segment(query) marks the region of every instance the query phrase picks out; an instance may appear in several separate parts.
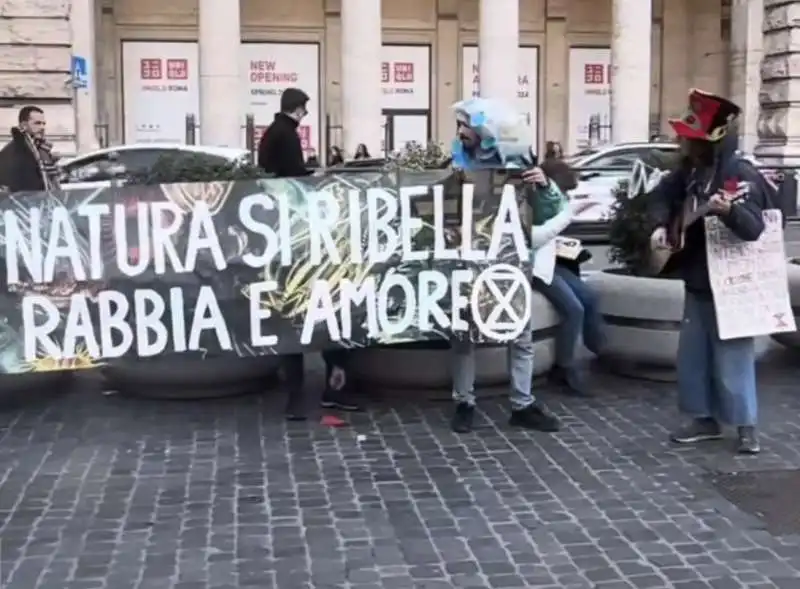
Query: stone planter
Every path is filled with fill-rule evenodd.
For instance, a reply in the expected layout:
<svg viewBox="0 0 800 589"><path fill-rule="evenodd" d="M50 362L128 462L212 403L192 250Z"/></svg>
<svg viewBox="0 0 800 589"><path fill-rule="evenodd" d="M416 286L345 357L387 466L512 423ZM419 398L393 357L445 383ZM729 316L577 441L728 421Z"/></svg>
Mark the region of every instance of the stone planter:
<svg viewBox="0 0 800 589"><path fill-rule="evenodd" d="M189 354L174 354L146 359L125 359L113 361L103 368L107 389L138 396L166 399L193 399L216 398L263 391L276 376L279 365L279 356L248 357L242 358L229 354L206 358Z"/></svg>
<svg viewBox="0 0 800 589"><path fill-rule="evenodd" d="M791 304L796 324L800 327L800 259L795 258L790 260L787 266ZM772 339L784 346L789 348L800 349L800 330L795 332L783 333L772 335Z"/></svg>
<svg viewBox="0 0 800 589"><path fill-rule="evenodd" d="M32 401L45 398L50 399L53 395L65 393L70 390L73 376L72 371L47 371L43 372L28 372L12 374L0 374L0 408L23 406Z"/></svg>
<svg viewBox="0 0 800 589"><path fill-rule="evenodd" d="M350 371L353 378L363 385L384 387L391 389L449 389L452 383L450 343L442 341L432 341L409 344L354 350ZM536 319L534 336L535 346L535 375L544 374L553 366L555 354L555 333L559 318L555 310L539 293L534 292L534 315ZM477 350L476 367L477 365L476 386L493 386L507 383L509 379L506 355L506 346L482 346Z"/></svg>
<svg viewBox="0 0 800 589"><path fill-rule="evenodd" d="M620 269L609 269L589 274L586 281L597 294L599 309L605 321L607 344L601 359L603 366L625 376L662 381L674 381L680 328L682 322L684 298L684 286L681 280L635 277Z"/></svg>

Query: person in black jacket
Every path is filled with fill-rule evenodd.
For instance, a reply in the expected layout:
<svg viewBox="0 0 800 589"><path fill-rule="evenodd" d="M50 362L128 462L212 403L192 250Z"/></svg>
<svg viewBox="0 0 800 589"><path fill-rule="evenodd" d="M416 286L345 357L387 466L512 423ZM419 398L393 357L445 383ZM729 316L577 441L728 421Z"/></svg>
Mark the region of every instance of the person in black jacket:
<svg viewBox="0 0 800 589"><path fill-rule="evenodd" d="M679 409L692 420L671 435L675 443L691 443L722 438L722 423L737 427L739 453L756 454L760 449L756 432L757 418L757 398L755 364L755 344L753 338L721 339L717 330L717 316L710 282L704 220L699 218L686 229L683 249L672 256L671 264L683 280L685 288L684 318L681 327L677 362ZM671 229L682 219L682 213L691 198L696 206L707 205L734 235L744 241L757 241L765 228L762 212L771 206L773 188L753 165L738 154L735 133L728 130L740 113L739 107L724 98L693 89L689 96L690 110L682 119L669 120L681 141L686 158L680 168L666 175L650 194L651 213L658 226L650 239L655 249L670 247Z"/></svg>
<svg viewBox="0 0 800 589"><path fill-rule="evenodd" d="M44 191L54 187L49 175L57 176L57 170L49 170L55 167L49 152L43 149L47 144L44 137L46 123L43 110L34 106L26 106L19 111L18 118L19 126L11 129L12 140L0 150L0 185L10 192L31 191Z"/></svg>
<svg viewBox="0 0 800 589"><path fill-rule="evenodd" d="M297 177L310 175L314 172L307 168L297 128L300 122L307 114L307 104L310 97L303 91L296 88L288 88L282 93L280 105L281 112L275 114L274 120L262 137L258 149L258 165L268 173L273 174L277 177ZM323 356L326 366L326 384L321 403L324 408L333 408L348 411L356 411L360 409L351 399L351 383L347 380L346 366L349 354L344 350L324 351ZM304 373L304 359L302 353L283 356L283 370L288 392L286 415L289 420L305 420Z"/></svg>

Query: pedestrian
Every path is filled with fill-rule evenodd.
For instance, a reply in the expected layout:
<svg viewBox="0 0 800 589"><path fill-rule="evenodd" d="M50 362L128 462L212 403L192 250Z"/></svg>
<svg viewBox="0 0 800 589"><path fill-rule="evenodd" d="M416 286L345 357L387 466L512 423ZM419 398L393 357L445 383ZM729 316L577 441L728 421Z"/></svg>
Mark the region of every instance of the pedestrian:
<svg viewBox="0 0 800 589"><path fill-rule="evenodd" d="M45 137L46 123L44 111L37 106L25 106L18 112L18 126L11 128L11 140L0 151L0 185L10 192L55 190L59 188L59 171L56 158L52 151L52 146Z"/></svg>
<svg viewBox="0 0 800 589"><path fill-rule="evenodd" d="M344 160L343 153L340 147L334 145L329 148L328 157L328 166L334 166L343 164Z"/></svg>
<svg viewBox="0 0 800 589"><path fill-rule="evenodd" d="M371 157L367 147L364 143L360 143L357 147L354 156L354 160L370 159Z"/></svg>
<svg viewBox="0 0 800 589"><path fill-rule="evenodd" d="M541 168L537 167L529 145L521 151L515 142L507 147L503 139L496 137L505 126L502 121L520 120L516 113L504 113L507 109L495 101L484 99L471 99L455 104L457 136L453 143L453 168L465 170L490 169L524 169L521 175L526 193L530 194L535 224L531 236L531 245L536 256L533 260L538 264L538 250L555 238L571 222L571 212L565 197L553 181L548 180ZM561 421L531 393L534 367L534 344L532 340L535 318L533 314L518 338L507 345L511 380L509 395L511 407L510 425L523 428L551 432L559 431ZM452 360L453 396L456 406L450 425L455 433L466 433L472 430L476 401L475 392L476 362L474 345L470 342L459 342L454 344Z"/></svg>
<svg viewBox="0 0 800 589"><path fill-rule="evenodd" d="M557 184L560 190L564 193L577 187L578 183L577 179L577 175L563 159L563 150L561 144L555 141L548 141L546 144L545 158L541 164L541 167L547 176Z"/></svg>
<svg viewBox="0 0 800 589"><path fill-rule="evenodd" d="M320 168L320 162L316 150L312 149L309 149L306 161L306 165L310 168Z"/></svg>
<svg viewBox="0 0 800 589"><path fill-rule="evenodd" d="M258 165L268 173L273 174L278 178L307 176L314 172L306 167L301 143L297 128L302 119L308 114L307 105L310 99L304 91L296 88L287 88L281 96L280 105L281 112L275 114L274 120L262 137L258 151ZM346 350L331 350L322 353L326 366L326 382L321 401L322 407L353 411L360 410L358 405L350 400L352 387L347 378L346 369L349 356ZM306 402L304 392L304 354L283 355L282 364L288 395L286 410L286 418L293 421L306 420Z"/></svg>
<svg viewBox="0 0 800 589"><path fill-rule="evenodd" d="M684 283L685 295L677 361L679 410L690 418L689 423L672 434L671 441L683 444L720 439L723 434L722 426L726 424L737 428L739 453L754 454L761 450L757 434L757 398L754 338L720 339L713 294L710 284L704 220L699 218L683 231L683 249L672 260ZM739 239L750 242L758 240L764 229L762 211L769 207L774 190L753 165L737 153L737 137L731 127L740 113L740 108L725 98L693 89L689 95L689 110L683 118L669 121L680 141L686 160L683 166L665 175L650 195L652 219L658 224L651 238L652 248L663 250L670 248L668 227L683 226L683 211L704 205Z"/></svg>

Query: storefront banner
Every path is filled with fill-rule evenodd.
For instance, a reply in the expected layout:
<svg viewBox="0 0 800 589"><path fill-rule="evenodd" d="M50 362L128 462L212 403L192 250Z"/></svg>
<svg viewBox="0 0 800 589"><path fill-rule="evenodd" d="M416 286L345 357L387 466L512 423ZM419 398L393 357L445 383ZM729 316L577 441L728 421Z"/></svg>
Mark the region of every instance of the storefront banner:
<svg viewBox="0 0 800 589"><path fill-rule="evenodd" d="M48 193L16 193L0 198L0 249L5 279L0 290L0 312L4 319L0 333L0 374L90 367L115 358L249 356L295 353L333 348L354 348L438 339L491 343L515 340L528 323L532 304L526 213L504 172L478 172L466 179L450 170L414 173L352 173L289 179L140 186Z"/></svg>
<svg viewBox="0 0 800 589"><path fill-rule="evenodd" d="M186 143L186 114L199 115L199 61L197 44L192 42L122 42L124 143Z"/></svg>
<svg viewBox="0 0 800 589"><path fill-rule="evenodd" d="M518 99L517 108L524 124L528 129L527 133L531 144L537 149L539 144L538 131L538 94L539 90L538 79L539 58L538 47L520 47L518 55ZM462 56L462 95L466 98L479 96L480 92L479 59L479 51L477 46L464 46Z"/></svg>
<svg viewBox="0 0 800 589"><path fill-rule="evenodd" d="M567 152L574 153L591 145L599 145L610 141L611 91L610 79L611 63L611 50L607 48L590 48L574 47L570 49L569 68L569 142ZM597 124L590 138L590 123L593 119Z"/></svg>
<svg viewBox="0 0 800 589"><path fill-rule="evenodd" d="M430 46L401 45L382 45L382 61L381 84L383 97L381 106L385 110L430 110L430 85L431 81L430 62Z"/></svg>
<svg viewBox="0 0 800 589"><path fill-rule="evenodd" d="M261 134L273 121L275 113L280 112L280 97L284 90L291 87L300 88L309 95L308 113L298 128L304 152L308 155L312 150L318 153L320 149L320 114L322 110L320 88L319 45L314 43L243 43L241 51L241 75L243 90L243 112L254 115L256 130L256 143L260 138Z"/></svg>

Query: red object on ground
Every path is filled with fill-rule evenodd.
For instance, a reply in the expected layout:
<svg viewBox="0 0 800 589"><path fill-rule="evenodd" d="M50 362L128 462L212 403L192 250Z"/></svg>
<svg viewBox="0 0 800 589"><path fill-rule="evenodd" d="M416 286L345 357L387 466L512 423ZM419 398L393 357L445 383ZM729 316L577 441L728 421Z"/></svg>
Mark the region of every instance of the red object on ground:
<svg viewBox="0 0 800 589"><path fill-rule="evenodd" d="M331 427L342 427L348 425L347 422L335 416L331 415L323 415L320 421L320 425Z"/></svg>

